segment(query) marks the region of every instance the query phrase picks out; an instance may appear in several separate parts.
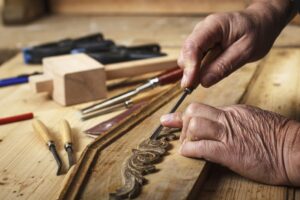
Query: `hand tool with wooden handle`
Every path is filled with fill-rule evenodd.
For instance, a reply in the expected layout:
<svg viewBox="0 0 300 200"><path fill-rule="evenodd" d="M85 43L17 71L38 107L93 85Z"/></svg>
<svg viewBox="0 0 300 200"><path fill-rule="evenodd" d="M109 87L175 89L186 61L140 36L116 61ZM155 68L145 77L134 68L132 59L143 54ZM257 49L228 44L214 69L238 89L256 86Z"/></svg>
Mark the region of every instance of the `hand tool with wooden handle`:
<svg viewBox="0 0 300 200"><path fill-rule="evenodd" d="M205 66L212 62L218 56L219 56L222 51L222 49L218 46L217 46L206 53L201 64L201 67ZM178 108L187 96L192 93L193 89L194 88L185 88L183 92L183 93L175 104L174 106L169 113L174 113ZM158 137L160 133L163 128L164 127L160 124L154 131L150 137L151 140L156 140Z"/></svg>
<svg viewBox="0 0 300 200"><path fill-rule="evenodd" d="M49 149L53 155L58 166L57 173L55 174L59 175L61 174L62 164L62 162L56 150L56 147L54 142L51 138L47 128L46 127L40 120L34 120L32 125L34 130L43 140L47 145L49 148Z"/></svg>
<svg viewBox="0 0 300 200"><path fill-rule="evenodd" d="M121 94L93 105L88 107L81 110L81 113L84 114L90 113L95 111L101 109L114 105L127 100L138 94L147 90L155 88L155 87L160 85L160 86L176 82L178 79L179 81L182 76L183 72L180 68L176 67L175 69L169 70L167 72L160 75L159 76L149 80L148 82L140 86L135 89Z"/></svg>
<svg viewBox="0 0 300 200"><path fill-rule="evenodd" d="M63 135L63 137L64 147L68 155L69 164L69 168L70 170L71 166L75 164L74 162L73 151L72 137L71 132L72 134L71 128L68 122L69 121L63 120L61 122L61 128L60 130Z"/></svg>

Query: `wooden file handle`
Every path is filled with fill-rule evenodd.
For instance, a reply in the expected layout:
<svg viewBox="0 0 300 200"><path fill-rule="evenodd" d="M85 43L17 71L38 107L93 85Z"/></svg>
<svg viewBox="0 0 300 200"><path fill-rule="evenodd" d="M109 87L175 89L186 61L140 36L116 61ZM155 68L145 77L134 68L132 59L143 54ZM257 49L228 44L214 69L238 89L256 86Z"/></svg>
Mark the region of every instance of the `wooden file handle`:
<svg viewBox="0 0 300 200"><path fill-rule="evenodd" d="M63 140L64 144L70 144L72 143L71 128L67 120L62 120L61 123L61 129L60 129L63 135Z"/></svg>
<svg viewBox="0 0 300 200"><path fill-rule="evenodd" d="M158 77L159 81L160 86L161 85L165 85L168 84L173 83L181 79L183 75L183 71L182 69L177 67L178 68L173 69L173 70L163 74Z"/></svg>
<svg viewBox="0 0 300 200"><path fill-rule="evenodd" d="M42 139L43 139L46 144L51 141L52 141L52 140L48 131L47 127L39 120L35 119L32 124L33 128L37 134L39 134Z"/></svg>

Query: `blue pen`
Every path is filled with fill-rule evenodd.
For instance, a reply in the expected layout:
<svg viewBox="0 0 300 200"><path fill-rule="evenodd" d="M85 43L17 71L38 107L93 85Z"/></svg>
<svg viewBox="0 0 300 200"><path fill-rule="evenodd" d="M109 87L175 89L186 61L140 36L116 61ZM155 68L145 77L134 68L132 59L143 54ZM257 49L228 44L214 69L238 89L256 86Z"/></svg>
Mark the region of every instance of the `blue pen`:
<svg viewBox="0 0 300 200"><path fill-rule="evenodd" d="M4 87L18 84L27 83L28 83L29 79L29 76L41 74L43 73L37 72L33 72L35 73L28 74L24 74L14 77L7 78L3 79L0 79L0 87Z"/></svg>

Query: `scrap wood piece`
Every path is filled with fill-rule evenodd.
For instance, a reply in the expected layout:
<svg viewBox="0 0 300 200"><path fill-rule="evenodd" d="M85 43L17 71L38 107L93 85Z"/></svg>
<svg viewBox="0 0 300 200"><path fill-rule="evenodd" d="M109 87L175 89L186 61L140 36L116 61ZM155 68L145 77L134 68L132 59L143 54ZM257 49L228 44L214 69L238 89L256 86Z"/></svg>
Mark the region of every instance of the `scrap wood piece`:
<svg viewBox="0 0 300 200"><path fill-rule="evenodd" d="M158 140L148 139L144 140L137 148L132 150L132 155L127 159L125 161L122 168L122 173L123 185L114 192L110 194L110 199L125 199L129 198L129 199L137 197L141 191L142 187L147 181L143 176L157 171L154 165L159 162L168 149L169 145L169 141L179 138L174 134L172 132L181 130L176 128L175 129L165 128L162 130L163 134Z"/></svg>
<svg viewBox="0 0 300 200"><path fill-rule="evenodd" d="M64 183L62 189L59 194L58 199L77 199L84 186L84 182L88 176L88 172L92 169L93 164L100 152L118 139L125 134L133 127L138 123L147 117L167 103L173 98L175 97L182 91L179 84L176 84L170 88L170 89L163 93L159 96L150 100L146 105L137 110L130 115L120 121L118 126L115 127L99 136L95 141L86 147L70 175Z"/></svg>

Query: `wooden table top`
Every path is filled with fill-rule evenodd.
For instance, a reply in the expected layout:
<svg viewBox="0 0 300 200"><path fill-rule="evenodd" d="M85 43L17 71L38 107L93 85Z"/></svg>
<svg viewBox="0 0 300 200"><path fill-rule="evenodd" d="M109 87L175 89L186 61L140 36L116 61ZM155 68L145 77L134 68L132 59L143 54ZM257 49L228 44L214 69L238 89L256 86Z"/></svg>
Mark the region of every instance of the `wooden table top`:
<svg viewBox="0 0 300 200"><path fill-rule="evenodd" d="M300 59L300 49L288 47L300 45L300 31L299 27L289 26L277 40L276 46L262 62L250 64L211 89L201 89L191 101L198 101L217 106L243 103L256 106L279 113L299 120L299 92L298 87ZM103 32L105 36L123 44L133 44L149 42L160 42L166 51L178 52L183 40L200 18L194 17L124 17L50 16L27 26L17 27L0 27L0 49L13 48L57 39L65 37L74 37L98 31ZM12 124L0 126L0 199L56 199L67 175L55 176L56 165L48 149L32 130L31 121L25 121ZM91 143L93 139L86 137L81 131L101 121L111 117L112 115L96 118L82 123L78 117L77 109L88 104L77 105L70 107L63 107L52 101L47 94L34 94L28 84L0 88L0 117L27 112L34 112L36 117L44 121L58 142L58 150L63 159L64 164L68 162L62 143L58 125L61 118L70 120L74 135L77 160L87 144ZM279 199L300 199L300 192L293 188L263 185L243 178L221 167L213 165L204 182L196 188L195 198L204 199ZM24 66L21 55L16 56L0 66L0 78L41 70L41 66ZM168 109L168 105L147 118L149 126L157 124L159 115L163 113ZM166 169L174 158L180 159L176 153L177 143L168 158L158 166ZM97 190L92 185L88 185L83 196L90 200ZM135 134L133 129L128 133L139 138L121 150L128 151L143 137ZM146 198L153 197L147 192L153 190L150 183L141 195ZM126 144L126 136L115 144L116 148L121 144ZM159 180L159 174L149 176L152 181ZM122 88L109 94L112 95L126 89ZM141 130L145 126L143 123L135 129ZM200 166L199 161L187 161ZM194 175L190 177L194 182L198 177ZM162 177L167 177L168 172ZM234 85L234 91L230 85Z"/></svg>

